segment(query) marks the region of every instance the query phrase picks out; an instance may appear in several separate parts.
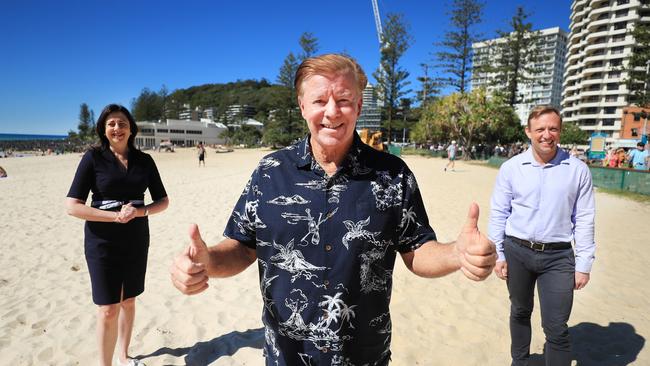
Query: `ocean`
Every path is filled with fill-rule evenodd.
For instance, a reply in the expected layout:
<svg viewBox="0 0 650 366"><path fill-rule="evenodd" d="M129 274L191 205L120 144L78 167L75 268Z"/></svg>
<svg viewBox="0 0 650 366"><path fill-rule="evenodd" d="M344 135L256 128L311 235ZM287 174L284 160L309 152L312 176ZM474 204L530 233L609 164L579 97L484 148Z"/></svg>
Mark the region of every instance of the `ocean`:
<svg viewBox="0 0 650 366"><path fill-rule="evenodd" d="M0 141L19 141L42 140L61 140L65 139L68 135L51 135L29 134L18 134L4 133L0 133Z"/></svg>

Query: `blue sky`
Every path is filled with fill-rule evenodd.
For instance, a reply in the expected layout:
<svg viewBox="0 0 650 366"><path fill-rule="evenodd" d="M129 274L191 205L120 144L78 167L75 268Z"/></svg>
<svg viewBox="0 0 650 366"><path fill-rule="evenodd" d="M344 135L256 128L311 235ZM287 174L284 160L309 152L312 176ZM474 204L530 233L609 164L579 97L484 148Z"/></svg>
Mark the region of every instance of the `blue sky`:
<svg viewBox="0 0 650 366"><path fill-rule="evenodd" d="M356 58L369 75L377 68L379 57L371 0L286 1L250 0L161 1L49 0L3 0L0 4L0 133L66 134L68 130L76 130L80 104L86 102L97 116L105 104L117 102L130 108L131 101L145 87L158 91L163 84L170 90L209 83L221 83L243 79L267 79L273 83L284 58L290 51L299 52L298 39L303 32L312 32L319 39L320 53L344 51ZM380 14L402 13L409 26L414 42L400 63L411 73L411 88L418 88L415 78L421 74L420 63L429 62L436 49L433 43L441 40L449 25L447 12L450 0L379 0ZM532 1L488 0L484 12L484 19L477 29L492 38L497 29L507 29L507 23L519 5L532 13L530 20L536 29L558 26L568 31L571 0Z"/></svg>

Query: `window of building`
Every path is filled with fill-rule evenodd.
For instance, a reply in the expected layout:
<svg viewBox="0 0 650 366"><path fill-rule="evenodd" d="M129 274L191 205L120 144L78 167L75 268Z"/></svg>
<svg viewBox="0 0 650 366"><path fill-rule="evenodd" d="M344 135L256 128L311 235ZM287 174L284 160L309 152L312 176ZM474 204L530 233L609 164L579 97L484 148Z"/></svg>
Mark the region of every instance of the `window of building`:
<svg viewBox="0 0 650 366"><path fill-rule="evenodd" d="M614 95L610 95L605 97L605 102L616 102L618 98L618 96Z"/></svg>
<svg viewBox="0 0 650 366"><path fill-rule="evenodd" d="M638 135L638 129L636 128L632 128L631 131L631 136L633 137L637 137Z"/></svg>
<svg viewBox="0 0 650 366"><path fill-rule="evenodd" d="M607 86L607 90L618 90L619 88L619 84L615 83L608 83Z"/></svg>
<svg viewBox="0 0 650 366"><path fill-rule="evenodd" d="M615 120L613 119L603 119L602 122L602 126L614 126L615 122Z"/></svg>
<svg viewBox="0 0 650 366"><path fill-rule="evenodd" d="M202 133L202 131L200 130L186 130L186 133L189 134L201 135Z"/></svg>
<svg viewBox="0 0 650 366"><path fill-rule="evenodd" d="M184 134L185 132L184 130L172 129L169 131L172 133Z"/></svg>
<svg viewBox="0 0 650 366"><path fill-rule="evenodd" d="M624 48L623 46L620 46L616 47L612 47L611 50L611 54L620 54L624 52Z"/></svg>
<svg viewBox="0 0 650 366"><path fill-rule="evenodd" d="M604 109L604 113L607 114L614 114L616 111L616 107L605 107Z"/></svg>
<svg viewBox="0 0 650 366"><path fill-rule="evenodd" d="M618 5L622 5L630 3L629 2L629 0L617 0L616 4Z"/></svg>
<svg viewBox="0 0 650 366"><path fill-rule="evenodd" d="M612 71L608 73L608 78L619 78L621 76L621 72L619 71Z"/></svg>
<svg viewBox="0 0 650 366"><path fill-rule="evenodd" d="M619 22L614 24L614 30L618 30L625 29L627 24L627 22Z"/></svg>
<svg viewBox="0 0 650 366"><path fill-rule="evenodd" d="M609 65L612 67L617 67L622 65L623 59L612 59L611 61L610 59Z"/></svg>
<svg viewBox="0 0 650 366"><path fill-rule="evenodd" d="M624 10L619 10L615 12L615 16L616 18L621 17L627 16L628 14L628 10L626 9L622 9Z"/></svg>
<svg viewBox="0 0 650 366"><path fill-rule="evenodd" d="M160 133L168 133L168 129L158 129L157 132Z"/></svg>

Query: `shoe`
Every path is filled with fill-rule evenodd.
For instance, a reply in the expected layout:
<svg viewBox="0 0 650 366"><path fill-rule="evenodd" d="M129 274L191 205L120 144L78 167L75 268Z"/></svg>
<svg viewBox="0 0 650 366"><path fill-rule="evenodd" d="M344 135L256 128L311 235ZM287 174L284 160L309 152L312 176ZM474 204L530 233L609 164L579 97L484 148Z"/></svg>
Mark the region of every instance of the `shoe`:
<svg viewBox="0 0 650 366"><path fill-rule="evenodd" d="M146 364L137 359L129 358L127 362L125 363L121 363L118 359L118 365L121 366L146 366Z"/></svg>

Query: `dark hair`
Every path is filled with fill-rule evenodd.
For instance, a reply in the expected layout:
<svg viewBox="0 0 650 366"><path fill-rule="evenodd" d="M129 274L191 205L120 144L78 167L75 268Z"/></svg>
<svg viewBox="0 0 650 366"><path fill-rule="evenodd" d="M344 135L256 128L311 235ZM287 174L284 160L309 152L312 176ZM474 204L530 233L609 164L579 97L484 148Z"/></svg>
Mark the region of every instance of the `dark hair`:
<svg viewBox="0 0 650 366"><path fill-rule="evenodd" d="M530 123L532 119L534 119L538 118L542 115L550 113L556 114L560 119L560 124L562 124L562 118L560 113L555 107L548 105L538 105L533 108L530 112L527 121L527 125L530 129Z"/></svg>
<svg viewBox="0 0 650 366"><path fill-rule="evenodd" d="M108 104L102 111L96 123L96 132L100 140L100 146L103 151L109 148L110 144L105 134L106 128L106 121L111 113L120 112L126 116L128 120L131 134L128 139L127 144L129 150L135 150L134 140L138 132L138 127L131 113L124 106L116 104Z"/></svg>
<svg viewBox="0 0 650 366"><path fill-rule="evenodd" d="M641 142L638 142L637 145L637 147L643 147L641 148L645 147L645 143Z"/></svg>

